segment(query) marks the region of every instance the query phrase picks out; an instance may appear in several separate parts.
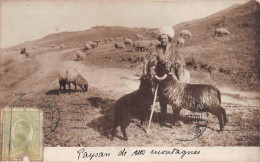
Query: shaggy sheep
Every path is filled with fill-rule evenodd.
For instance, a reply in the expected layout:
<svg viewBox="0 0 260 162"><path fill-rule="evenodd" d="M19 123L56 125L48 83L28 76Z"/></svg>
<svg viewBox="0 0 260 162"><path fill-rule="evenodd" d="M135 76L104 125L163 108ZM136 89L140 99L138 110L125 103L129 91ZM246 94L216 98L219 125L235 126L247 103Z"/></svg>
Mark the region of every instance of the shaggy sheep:
<svg viewBox="0 0 260 162"><path fill-rule="evenodd" d="M127 47L128 45L131 46L133 45L133 42L130 38L126 38L124 43Z"/></svg>
<svg viewBox="0 0 260 162"><path fill-rule="evenodd" d="M27 58L32 56L32 51L28 50L26 51L24 52L26 53L24 53Z"/></svg>
<svg viewBox="0 0 260 162"><path fill-rule="evenodd" d="M177 38L177 43L176 47L180 48L180 47L184 45L185 41L185 39L181 37Z"/></svg>
<svg viewBox="0 0 260 162"><path fill-rule="evenodd" d="M147 50L148 48L149 50L150 45L150 41L143 40L141 41L134 41L133 46L133 51L138 50L136 51L141 51L142 52Z"/></svg>
<svg viewBox="0 0 260 162"><path fill-rule="evenodd" d="M98 45L101 41L99 40L94 40L96 41L92 41L94 42Z"/></svg>
<svg viewBox="0 0 260 162"><path fill-rule="evenodd" d="M98 45L98 43L93 41L89 41L85 43L89 43L87 44L91 45L92 48L96 48Z"/></svg>
<svg viewBox="0 0 260 162"><path fill-rule="evenodd" d="M150 43L151 46L157 46L162 43L158 40L151 40Z"/></svg>
<svg viewBox="0 0 260 162"><path fill-rule="evenodd" d="M55 45L51 44L49 44L50 49L51 48L55 48Z"/></svg>
<svg viewBox="0 0 260 162"><path fill-rule="evenodd" d="M84 53L80 51L76 51L76 60L79 60L77 61L82 60L84 59Z"/></svg>
<svg viewBox="0 0 260 162"><path fill-rule="evenodd" d="M27 48L21 48L21 52L19 53L24 54L26 50L26 49Z"/></svg>
<svg viewBox="0 0 260 162"><path fill-rule="evenodd" d="M68 68L66 71L65 75L60 74L59 79L60 91L61 89L62 85L65 93L66 91L66 84L68 84L69 85L69 89L70 89L70 83L71 83L75 86L75 90L77 89L77 85L81 87L84 91L87 91L88 89L88 83L87 81L76 69L72 68Z"/></svg>
<svg viewBox="0 0 260 162"><path fill-rule="evenodd" d="M141 120L141 124L144 124L143 123L149 115L150 113L150 108L152 104L153 100L152 84L151 79L147 76L142 76L140 79L140 84L139 89L118 99L114 105L115 113L115 118L113 128L111 133L112 139L116 134L116 129L119 125L124 136L124 140L127 140L126 128L128 127L133 117L140 118Z"/></svg>
<svg viewBox="0 0 260 162"><path fill-rule="evenodd" d="M144 36L140 34L136 34L137 39L139 40L144 38Z"/></svg>
<svg viewBox="0 0 260 162"><path fill-rule="evenodd" d="M116 49L124 49L125 47L124 43L122 42L117 42L114 44Z"/></svg>
<svg viewBox="0 0 260 162"><path fill-rule="evenodd" d="M159 82L159 89L158 93L159 97L159 101L161 98L161 107L163 104L167 113L167 103L171 105L173 110L174 116L174 120L177 121L180 116L180 109L184 108L194 112L206 111L214 115L218 118L220 126L220 131L222 131L224 126L227 121L226 112L224 108L220 106L221 102L221 94L219 90L215 87L211 85L201 84L194 84L182 83L178 81L170 75L165 74L161 77L155 76L155 77ZM203 108L199 108L198 101L202 103L204 106ZM224 121L225 122L221 121L223 116Z"/></svg>
<svg viewBox="0 0 260 162"><path fill-rule="evenodd" d="M192 68L196 70L197 70L198 67L196 62L195 61L193 57L187 57L186 59L185 57L185 62L187 67Z"/></svg>
<svg viewBox="0 0 260 162"><path fill-rule="evenodd" d="M190 38L192 35L190 31L186 30L183 30L180 32L180 36L185 39Z"/></svg>
<svg viewBox="0 0 260 162"><path fill-rule="evenodd" d="M85 46L85 50L88 50L94 48L88 43L86 43Z"/></svg>
<svg viewBox="0 0 260 162"><path fill-rule="evenodd" d="M231 33L225 28L219 28L215 29L215 37L220 36L226 35L230 35Z"/></svg>

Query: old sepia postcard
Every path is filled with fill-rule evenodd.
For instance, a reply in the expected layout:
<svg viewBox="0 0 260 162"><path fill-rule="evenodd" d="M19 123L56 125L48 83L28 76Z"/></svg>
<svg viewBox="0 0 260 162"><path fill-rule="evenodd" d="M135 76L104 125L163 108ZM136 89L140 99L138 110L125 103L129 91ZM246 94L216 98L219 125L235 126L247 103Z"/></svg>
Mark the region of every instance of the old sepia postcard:
<svg viewBox="0 0 260 162"><path fill-rule="evenodd" d="M259 2L254 0L141 0L130 1L104 0L95 1L91 0L1 0L0 33L0 130L1 134L0 161L259 161L260 95L260 54L259 18L260 12Z"/></svg>

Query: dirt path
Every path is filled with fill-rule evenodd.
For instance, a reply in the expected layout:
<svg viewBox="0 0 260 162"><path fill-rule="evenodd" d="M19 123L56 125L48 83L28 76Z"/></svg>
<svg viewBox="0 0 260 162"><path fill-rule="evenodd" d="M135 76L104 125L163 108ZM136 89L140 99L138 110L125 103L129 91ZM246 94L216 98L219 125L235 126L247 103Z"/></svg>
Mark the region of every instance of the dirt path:
<svg viewBox="0 0 260 162"><path fill-rule="evenodd" d="M100 90L108 92L113 94L118 97L122 95L130 92L137 89L139 84L138 77L134 75L136 72L129 70L125 69L113 68L107 68L89 67L84 65L79 62L75 61L62 61L61 58L65 53L74 53L72 52L78 49L72 49L47 52L36 56L35 60L39 62L39 68L36 72L29 76L18 84L12 92L15 99L17 96L13 94L19 94L27 92L32 91L36 93L53 89L58 89L58 83L57 79L60 72L64 72L66 68L71 67L75 68L83 74L87 79L89 83L90 87L95 87ZM252 106L256 106L260 105L260 96L258 93L252 92L237 91L226 87L219 87L222 94L222 103L225 105L235 105Z"/></svg>
<svg viewBox="0 0 260 162"><path fill-rule="evenodd" d="M66 61L62 60L63 56L71 53L73 56L73 51L78 50L76 48L67 50L46 52L36 56L34 61L39 63L37 70L12 88L12 90L4 95L4 101L10 105L22 94L33 90L34 94L29 94L24 97L29 99L20 105L42 105L45 112L54 112L49 116L55 118L48 118L46 114L45 127L45 131L54 130L54 132L45 138L45 146L121 146L163 146L167 145L194 146L203 146L208 145L217 146L228 145L226 146L245 145L239 141L244 141L246 145L255 145L259 138L257 125L259 116L260 94L253 92L238 91L227 87L218 87L222 95L222 105L226 110L229 121L223 133L217 133L218 123L216 119L212 115L209 119L209 128L201 138L193 143L180 143L173 137L185 134L184 130L188 129L188 125L185 124L181 127L175 127L175 129L165 128L167 130L162 130L158 124L153 124L152 128L153 132L153 136L148 138L145 132L134 124L130 125L128 129L129 136L132 137L128 144L119 139L110 142L104 135L111 127L112 120L109 110L110 102L125 94L133 91L137 89L139 85L139 81L135 71L131 70L115 68L103 68L84 65L81 61ZM62 93L59 95L44 95L46 92L59 90L58 79L59 72L65 71L69 67L77 68L88 81L91 89L86 93ZM99 102L103 107L98 104L92 107L76 105L90 103L90 99L98 99L95 94L97 89L101 91L97 94L109 94L108 99ZM40 94L40 97L54 101L59 104L59 114L55 106L50 110L43 106L50 103L43 103L35 96L30 96ZM154 118L157 120L160 110L158 102ZM226 143L221 142L223 137L233 139ZM58 127L52 126L56 121L59 125ZM243 132L237 132L232 130L246 130ZM31 104L30 99L35 99ZM93 95L93 97L85 97L89 95ZM186 115L184 110L182 115ZM157 142L151 142L151 139ZM95 140L95 143L90 142Z"/></svg>

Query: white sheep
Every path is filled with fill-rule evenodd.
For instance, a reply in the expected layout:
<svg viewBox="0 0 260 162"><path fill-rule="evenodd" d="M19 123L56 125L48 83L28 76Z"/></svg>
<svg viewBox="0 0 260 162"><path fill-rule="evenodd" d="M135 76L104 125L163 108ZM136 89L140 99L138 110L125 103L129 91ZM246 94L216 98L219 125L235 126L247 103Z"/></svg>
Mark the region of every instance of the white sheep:
<svg viewBox="0 0 260 162"><path fill-rule="evenodd" d="M184 45L185 41L186 40L182 37L178 37L177 39L177 43L176 47L180 48L180 47Z"/></svg>
<svg viewBox="0 0 260 162"><path fill-rule="evenodd" d="M137 39L139 40L144 38L144 36L140 34L136 34Z"/></svg>
<svg viewBox="0 0 260 162"><path fill-rule="evenodd" d="M96 48L98 45L98 43L93 41L87 41L89 42L85 42L87 43L93 47L94 48Z"/></svg>
<svg viewBox="0 0 260 162"><path fill-rule="evenodd" d="M133 51L137 50L142 52L148 50L150 46L150 41L144 40L140 40L138 41L134 41L133 46Z"/></svg>
<svg viewBox="0 0 260 162"><path fill-rule="evenodd" d="M151 46L156 46L162 43L158 40L151 40L150 43Z"/></svg>
<svg viewBox="0 0 260 162"><path fill-rule="evenodd" d="M115 44L114 44L116 49L124 49L125 48L125 44L122 42L115 42Z"/></svg>
<svg viewBox="0 0 260 162"><path fill-rule="evenodd" d="M180 36L185 39L190 38L192 35L190 31L186 30L183 30L180 32Z"/></svg>
<svg viewBox="0 0 260 162"><path fill-rule="evenodd" d="M94 48L88 43L86 43L85 46L85 50L88 50Z"/></svg>
<svg viewBox="0 0 260 162"><path fill-rule="evenodd" d="M97 45L103 41L99 40L94 40L93 43L94 41Z"/></svg>
<svg viewBox="0 0 260 162"><path fill-rule="evenodd" d="M77 61L82 60L84 59L84 53L78 50L77 52L76 50L76 60L79 60Z"/></svg>
<svg viewBox="0 0 260 162"><path fill-rule="evenodd" d="M222 27L223 28L219 28L215 29L215 37L219 36L217 35L221 36L226 35L230 35L231 34L227 29Z"/></svg>
<svg viewBox="0 0 260 162"><path fill-rule="evenodd" d="M88 89L88 83L86 79L74 68L69 68L67 69L65 74L60 74L59 79L60 91L61 89L62 85L65 93L66 91L66 84L68 84L69 85L69 89L70 89L70 83L71 83L75 86L75 90L77 90L77 85L81 87L84 91L87 91Z"/></svg>
<svg viewBox="0 0 260 162"><path fill-rule="evenodd" d="M127 47L128 45L131 46L133 45L133 42L130 38L126 38L124 43Z"/></svg>
<svg viewBox="0 0 260 162"><path fill-rule="evenodd" d="M26 50L24 54L25 54L26 58L27 58L31 57L33 52L31 51L33 50Z"/></svg>

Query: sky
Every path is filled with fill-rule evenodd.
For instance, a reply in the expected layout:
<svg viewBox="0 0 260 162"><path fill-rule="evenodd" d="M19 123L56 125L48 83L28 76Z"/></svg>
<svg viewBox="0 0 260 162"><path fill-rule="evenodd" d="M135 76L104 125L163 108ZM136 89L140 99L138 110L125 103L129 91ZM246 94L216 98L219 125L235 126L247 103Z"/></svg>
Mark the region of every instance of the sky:
<svg viewBox="0 0 260 162"><path fill-rule="evenodd" d="M153 1L155 0L129 1L125 0L121 1L109 0L86 0L18 0L5 0L1 2L1 14L0 47L3 48L16 45L28 41L38 39L50 34L66 31L79 31L86 30L98 25L113 26L136 27L142 27L155 28L163 26L170 26L172 27L182 22L205 17L236 4L241 4L247 2L247 0L165 0Z"/></svg>

